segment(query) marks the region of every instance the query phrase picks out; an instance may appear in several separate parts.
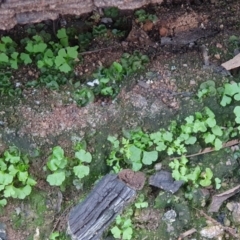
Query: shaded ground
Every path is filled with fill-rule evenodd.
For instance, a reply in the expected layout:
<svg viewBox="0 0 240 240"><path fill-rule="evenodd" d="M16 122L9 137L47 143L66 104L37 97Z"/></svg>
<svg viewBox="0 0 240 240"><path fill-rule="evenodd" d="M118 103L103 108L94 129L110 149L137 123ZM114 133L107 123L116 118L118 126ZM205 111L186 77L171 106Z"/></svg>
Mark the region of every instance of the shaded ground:
<svg viewBox="0 0 240 240"><path fill-rule="evenodd" d="M240 21L240 5L233 1L222 1L208 6L204 4L187 6L182 8L177 5L151 6L147 10L156 14L158 18L157 23L147 32L143 30L145 26L131 21L132 13L123 13L130 17L130 29L124 38L120 40L108 40L98 39L83 56L83 62L74 69L78 80L84 81L88 80L90 73L100 65L109 65L114 61L118 60L123 53L138 50L148 55L151 61L146 71L135 75L124 83L120 93L115 100L100 97L85 107L80 107L73 101L71 93L74 87L69 84L61 86L59 91L53 91L43 87L37 88L25 88L24 84L30 79L34 79L39 72L34 68L26 68L18 70L14 75L13 82L21 82L23 87L23 97L11 99L7 97L3 97L0 103L0 143L1 153L9 145L15 145L25 152L33 156L36 148L40 149L41 155L32 161L31 171L38 180L38 184L32 196L25 201L11 201L3 211L0 222L4 222L7 226L8 239L32 239L38 226L42 235L39 239L47 239L51 231L66 229L66 216L70 208L78 202L84 191L78 191L71 189L63 193L62 198L58 189L50 187L45 181L43 167L53 146L60 145L69 155L73 154L71 149L75 139L86 139L88 143L88 149L94 156L95 161L91 164L92 174L85 190L97 179L108 171L104 161L107 155L107 136L119 133L123 130L140 127L145 131L150 132L167 126L171 120L181 120L206 106L214 111L219 122L225 122L233 108L224 109L219 107L218 98L208 98L204 101L197 100L196 93L200 84L208 80L214 80L218 86L227 81L226 73L217 67L233 55L233 49L229 45L229 37L235 35L239 37ZM204 219L192 209L184 198L183 190L176 196L165 193L160 193L146 187L143 192L149 196L150 207L136 217L136 227L142 229L136 239L160 239L175 239L181 233L193 227L200 229L206 225ZM238 166L236 160L228 153L222 150L218 153L213 153L206 157L196 157L192 159L193 165L201 160L203 165L214 168L221 160L224 170L217 169L218 176L224 178L224 188L228 189L239 182L237 174L234 179L232 170ZM171 226L158 218L167 210L173 208L177 213L177 220ZM201 47L203 43L209 50L210 64L206 65ZM22 31L23 27L17 27L9 33L15 36ZM71 18L67 19L69 25L79 25L78 21ZM232 218L225 208L222 212L217 214L216 218L224 212L227 218ZM201 206L197 197L194 203L197 208ZM156 211L152 209L155 200L158 207ZM230 160L230 167L226 168L227 159ZM58 204L62 206L60 211L55 209ZM192 236L202 239L198 233ZM214 194L216 190L210 189L210 193ZM168 166L167 159L162 164ZM151 216L147 220L143 216ZM196 223L191 223L196 217Z"/></svg>

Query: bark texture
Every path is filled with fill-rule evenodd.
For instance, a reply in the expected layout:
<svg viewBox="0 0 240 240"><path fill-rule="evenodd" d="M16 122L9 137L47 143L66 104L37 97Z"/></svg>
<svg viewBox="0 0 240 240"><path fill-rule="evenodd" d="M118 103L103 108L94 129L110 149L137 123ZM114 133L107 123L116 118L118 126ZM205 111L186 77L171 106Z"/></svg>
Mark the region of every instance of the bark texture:
<svg viewBox="0 0 240 240"><path fill-rule="evenodd" d="M115 218L124 208L128 203L134 199L136 195L136 191L130 187L125 183L119 179L117 175L113 174L108 174L100 180L85 200L72 209L69 215L68 224L68 232L73 240L99 240L101 237L104 231L111 223Z"/></svg>
<svg viewBox="0 0 240 240"><path fill-rule="evenodd" d="M90 12L97 8L111 7L114 6L120 9L135 9L151 3L162 3L164 0L20 0L0 0L0 29L4 30L8 30L12 28L17 24L21 24L32 23L40 22L44 20L50 19L54 20L54 19L58 18L59 14L65 15L66 14L76 15L80 16L81 14Z"/></svg>

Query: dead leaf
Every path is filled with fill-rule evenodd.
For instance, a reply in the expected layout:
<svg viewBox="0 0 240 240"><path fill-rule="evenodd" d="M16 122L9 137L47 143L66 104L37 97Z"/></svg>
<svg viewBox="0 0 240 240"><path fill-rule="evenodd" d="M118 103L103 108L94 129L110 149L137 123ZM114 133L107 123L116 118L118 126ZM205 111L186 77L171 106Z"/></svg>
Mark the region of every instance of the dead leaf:
<svg viewBox="0 0 240 240"><path fill-rule="evenodd" d="M237 186L220 194L216 195L213 196L211 204L210 204L208 212L218 212L219 209L224 201L231 197L239 192L240 192L240 185Z"/></svg>
<svg viewBox="0 0 240 240"><path fill-rule="evenodd" d="M240 53L238 54L233 58L230 60L226 62L221 65L223 67L227 70L230 70L235 68L240 67Z"/></svg>

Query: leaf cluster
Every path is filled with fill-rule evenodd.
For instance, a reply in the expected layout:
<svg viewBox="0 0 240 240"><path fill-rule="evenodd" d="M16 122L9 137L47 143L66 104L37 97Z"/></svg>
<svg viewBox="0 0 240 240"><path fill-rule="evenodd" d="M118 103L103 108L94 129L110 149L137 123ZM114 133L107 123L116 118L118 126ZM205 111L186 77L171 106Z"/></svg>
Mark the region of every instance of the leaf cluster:
<svg viewBox="0 0 240 240"><path fill-rule="evenodd" d="M5 151L3 155L0 159L0 206L3 206L7 204L7 198L11 197L14 198L23 199L30 194L32 190L32 186L36 185L36 181L30 176L28 171L29 167L29 162L27 156L23 156L20 152L16 147L11 147Z"/></svg>
<svg viewBox="0 0 240 240"><path fill-rule="evenodd" d="M136 11L135 11L134 15L136 16L136 20L140 23L144 22L142 23L144 23L148 20L152 21L153 22L157 21L157 19L158 19L156 15L147 13L144 9L140 9Z"/></svg>
<svg viewBox="0 0 240 240"><path fill-rule="evenodd" d="M65 156L64 151L60 146L57 146L52 149L52 153L49 157L47 163L47 167L52 173L47 176L47 180L51 186L60 186L64 187L64 183L67 177L69 177L74 174L74 177L78 179L77 180L82 179L86 176L89 175L90 169L88 164L92 162L92 158L91 154L83 149L78 149L80 150L75 151L75 155L74 159L69 159ZM76 183L75 178L73 181Z"/></svg>

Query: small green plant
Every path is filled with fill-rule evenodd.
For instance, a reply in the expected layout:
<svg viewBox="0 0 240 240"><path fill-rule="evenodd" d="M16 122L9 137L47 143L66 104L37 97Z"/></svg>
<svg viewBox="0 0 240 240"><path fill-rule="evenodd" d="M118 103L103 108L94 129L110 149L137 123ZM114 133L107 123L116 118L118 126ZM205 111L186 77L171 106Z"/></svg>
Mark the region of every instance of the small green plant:
<svg viewBox="0 0 240 240"><path fill-rule="evenodd" d="M87 87L83 87L83 88L75 90L73 93L73 98L76 102L79 105L83 107L84 106L85 106L90 103L94 101L94 94L91 89Z"/></svg>
<svg viewBox="0 0 240 240"><path fill-rule="evenodd" d="M85 51L90 44L93 38L92 34L89 32L85 33L83 33L79 34L78 38L80 51Z"/></svg>
<svg viewBox="0 0 240 240"><path fill-rule="evenodd" d="M14 96L22 94L21 93L21 89L18 87L14 87L13 84L10 79L11 79L12 72L1 72L0 75L0 96L6 95L10 96Z"/></svg>
<svg viewBox="0 0 240 240"><path fill-rule="evenodd" d="M23 199L30 194L32 190L32 186L36 185L36 181L30 176L28 171L29 167L29 161L26 155L22 155L19 150L15 147L9 147L9 149L5 151L3 155L0 159L0 206L3 206L7 204L7 198L13 197L11 198Z"/></svg>
<svg viewBox="0 0 240 240"><path fill-rule="evenodd" d="M140 194L137 199L135 203L134 202L135 208L140 209L149 207L148 206L148 202L146 201L145 200L144 194Z"/></svg>
<svg viewBox="0 0 240 240"><path fill-rule="evenodd" d="M131 218L133 214L133 211L130 207L123 215L119 215L116 217L115 226L110 229L112 230L110 230L114 237L115 238L119 239L128 240L132 239L133 231L133 225L131 219Z"/></svg>
<svg viewBox="0 0 240 240"><path fill-rule="evenodd" d="M106 17L114 19L118 18L119 14L119 9L116 7L112 7L104 9L104 13L105 17Z"/></svg>
<svg viewBox="0 0 240 240"><path fill-rule="evenodd" d="M47 163L47 167L52 173L47 176L47 180L51 186L58 186L62 187L63 190L64 188L64 181L74 173L74 178L73 182L77 177L77 180L82 179L89 174L90 169L88 164L92 162L92 157L90 153L85 151L84 149L80 149L75 152L75 156L74 159L69 160L64 154L64 150L59 146L57 146L52 149L52 153L49 157Z"/></svg>
<svg viewBox="0 0 240 240"><path fill-rule="evenodd" d="M211 80L208 80L208 81L201 83L201 84L198 91L197 95L199 99L202 99L203 97L210 96L215 96L217 92L215 84L215 82Z"/></svg>
<svg viewBox="0 0 240 240"><path fill-rule="evenodd" d="M108 30L105 25L101 24L97 26L94 26L93 28L93 32L92 30L93 37L107 37L107 34Z"/></svg>
<svg viewBox="0 0 240 240"><path fill-rule="evenodd" d="M134 144L134 139L130 139L122 138L121 143L116 137L112 136L109 136L108 139L112 144L112 150L108 159L107 160L107 164L113 167L114 172L119 172L124 166L131 165L131 168L135 171L137 171L141 169L143 165L150 165L158 159L158 152L156 151L146 151L136 146L136 139Z"/></svg>
<svg viewBox="0 0 240 240"><path fill-rule="evenodd" d="M64 233L57 231L53 232L52 232L49 237L49 240L66 240L70 239L69 236L68 236Z"/></svg>
<svg viewBox="0 0 240 240"><path fill-rule="evenodd" d="M180 160L176 159L175 159L169 163L170 168L171 166L172 172L172 177L176 180L181 180L188 184L188 192L191 192L193 188L198 188L199 186L206 187L210 186L212 183L213 174L211 168L206 168L203 172L199 166L193 167L195 168L191 168L186 164L188 163L188 159L184 156L182 156ZM221 185L220 184L219 179L217 179L216 181L215 179L216 189L219 189ZM186 196L190 197L192 195L188 193Z"/></svg>
<svg viewBox="0 0 240 240"><path fill-rule="evenodd" d="M137 20L137 21L141 23L142 21L143 23L146 22L148 20L155 22L158 19L156 15L150 14L147 13L144 9L140 9L140 10L135 11L134 15L136 16Z"/></svg>
<svg viewBox="0 0 240 240"><path fill-rule="evenodd" d="M224 85L224 89L222 98L221 103L220 101L221 106L225 107L227 105L231 103L233 99L237 101L239 101L240 99L240 83L232 82L234 83L227 83Z"/></svg>

